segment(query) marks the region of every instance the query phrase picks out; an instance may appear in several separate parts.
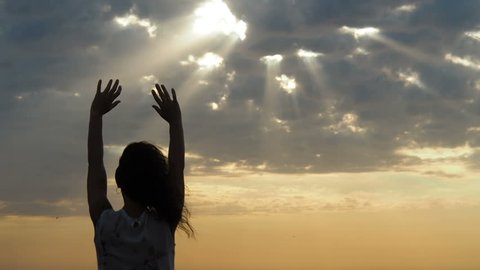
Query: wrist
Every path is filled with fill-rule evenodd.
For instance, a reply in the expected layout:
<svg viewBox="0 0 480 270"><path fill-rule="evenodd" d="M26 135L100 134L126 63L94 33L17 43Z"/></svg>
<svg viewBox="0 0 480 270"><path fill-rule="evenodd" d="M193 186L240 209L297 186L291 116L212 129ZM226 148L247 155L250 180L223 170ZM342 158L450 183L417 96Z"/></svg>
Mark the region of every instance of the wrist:
<svg viewBox="0 0 480 270"><path fill-rule="evenodd" d="M180 119L178 120L177 120L169 122L170 127L175 128L182 127L182 120Z"/></svg>
<svg viewBox="0 0 480 270"><path fill-rule="evenodd" d="M98 112L92 111L90 111L90 118L100 118L100 120L103 116L103 114Z"/></svg>

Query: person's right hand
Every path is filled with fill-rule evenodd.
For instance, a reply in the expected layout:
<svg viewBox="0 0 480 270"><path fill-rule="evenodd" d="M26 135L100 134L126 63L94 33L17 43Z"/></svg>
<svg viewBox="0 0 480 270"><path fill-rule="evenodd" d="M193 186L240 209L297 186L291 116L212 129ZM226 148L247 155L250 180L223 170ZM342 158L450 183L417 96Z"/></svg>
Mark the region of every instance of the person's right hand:
<svg viewBox="0 0 480 270"><path fill-rule="evenodd" d="M112 80L109 81L103 92L101 90L101 86L102 80L99 80L97 86L97 90L93 101L91 105L91 115L97 115L101 116L107 113L121 102L115 99L120 95L122 87L118 85L120 84L118 78L112 86Z"/></svg>
<svg viewBox="0 0 480 270"><path fill-rule="evenodd" d="M157 84L155 84L156 90L157 88L158 93L154 90L152 90L152 94L155 100L158 105L152 105L152 106L162 118L170 124L176 124L181 123L181 113L179 104L176 97L176 92L172 87L172 95L173 99L171 99L167 89L162 83L161 87Z"/></svg>

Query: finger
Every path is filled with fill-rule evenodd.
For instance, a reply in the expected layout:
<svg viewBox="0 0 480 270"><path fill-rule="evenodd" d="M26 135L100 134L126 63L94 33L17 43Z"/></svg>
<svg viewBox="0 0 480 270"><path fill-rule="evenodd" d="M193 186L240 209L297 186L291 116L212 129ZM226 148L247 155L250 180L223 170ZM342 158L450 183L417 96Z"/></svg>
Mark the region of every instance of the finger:
<svg viewBox="0 0 480 270"><path fill-rule="evenodd" d="M162 85L162 89L165 96L167 100L171 100L170 96L166 87L164 87L166 86L162 84L161 87Z"/></svg>
<svg viewBox="0 0 480 270"><path fill-rule="evenodd" d="M152 89L151 91L154 98L158 105L159 103L159 105L162 104L162 102L158 95L156 91Z"/></svg>
<svg viewBox="0 0 480 270"><path fill-rule="evenodd" d="M172 93L173 101L177 101L176 92L174 88L172 88Z"/></svg>
<svg viewBox="0 0 480 270"><path fill-rule="evenodd" d="M161 109L159 109L161 108L155 105L152 105L152 106L159 115L163 114L162 113Z"/></svg>
<svg viewBox="0 0 480 270"><path fill-rule="evenodd" d="M104 88L104 93L108 93L108 89L109 90L112 83L112 80L110 79L105 89Z"/></svg>
<svg viewBox="0 0 480 270"><path fill-rule="evenodd" d="M156 110L154 111L157 111L159 114L161 111L160 107L156 105L152 105L152 108Z"/></svg>
<svg viewBox="0 0 480 270"><path fill-rule="evenodd" d="M112 100L115 100L121 93L122 88L123 87L119 86L118 87L117 91L116 91L113 93Z"/></svg>
<svg viewBox="0 0 480 270"><path fill-rule="evenodd" d="M99 94L101 91L101 85L102 81L100 78L97 84L97 89L96 93Z"/></svg>
<svg viewBox="0 0 480 270"><path fill-rule="evenodd" d="M155 84L155 86L157 90L159 96L162 102L166 100L165 94L163 93L163 89L157 84Z"/></svg>
<svg viewBox="0 0 480 270"><path fill-rule="evenodd" d="M152 91L154 95L154 97L157 103L159 108L162 110L164 109L164 104L165 106L164 99L162 101L162 96L159 95L156 91L152 90Z"/></svg>
<svg viewBox="0 0 480 270"><path fill-rule="evenodd" d="M108 92L108 94L112 94L116 91L119 84L119 80L117 79L116 78L115 82L112 87Z"/></svg>
<svg viewBox="0 0 480 270"><path fill-rule="evenodd" d="M118 105L121 101L117 100L119 101L115 101L114 104L113 102L109 110L111 110Z"/></svg>

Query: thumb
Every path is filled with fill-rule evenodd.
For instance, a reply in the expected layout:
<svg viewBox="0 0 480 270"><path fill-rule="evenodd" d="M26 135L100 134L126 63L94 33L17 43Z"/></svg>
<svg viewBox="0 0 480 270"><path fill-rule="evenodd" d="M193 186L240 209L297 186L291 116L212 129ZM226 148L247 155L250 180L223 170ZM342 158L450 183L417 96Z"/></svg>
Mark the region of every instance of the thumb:
<svg viewBox="0 0 480 270"><path fill-rule="evenodd" d="M110 110L117 106L121 101L117 100L119 101L115 101L111 106L109 110Z"/></svg>

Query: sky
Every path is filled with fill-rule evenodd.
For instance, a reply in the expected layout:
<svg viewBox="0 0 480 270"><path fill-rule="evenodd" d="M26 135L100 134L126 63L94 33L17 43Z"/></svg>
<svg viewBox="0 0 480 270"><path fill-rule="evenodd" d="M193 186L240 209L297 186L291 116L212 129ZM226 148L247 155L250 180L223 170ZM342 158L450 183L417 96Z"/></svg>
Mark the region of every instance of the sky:
<svg viewBox="0 0 480 270"><path fill-rule="evenodd" d="M151 90L156 81L176 89L182 112L186 144L187 203L192 211L192 222L198 232L197 241L178 237L176 261L184 269L478 269L480 244L480 224L480 99L480 1L402 1L234 0L56 1L0 0L0 222L3 253L0 269L64 269L72 260L81 269L95 269L93 235L86 204L86 144L89 108L98 79L119 79L123 89L120 105L104 117L105 164L108 172L109 198L117 209L123 205L114 180L114 171L123 148L130 142L148 140L168 150L168 127L152 108ZM69 258L52 264L48 259L60 253ZM222 264L212 254L224 254ZM18 260L19 253L30 259Z"/></svg>

